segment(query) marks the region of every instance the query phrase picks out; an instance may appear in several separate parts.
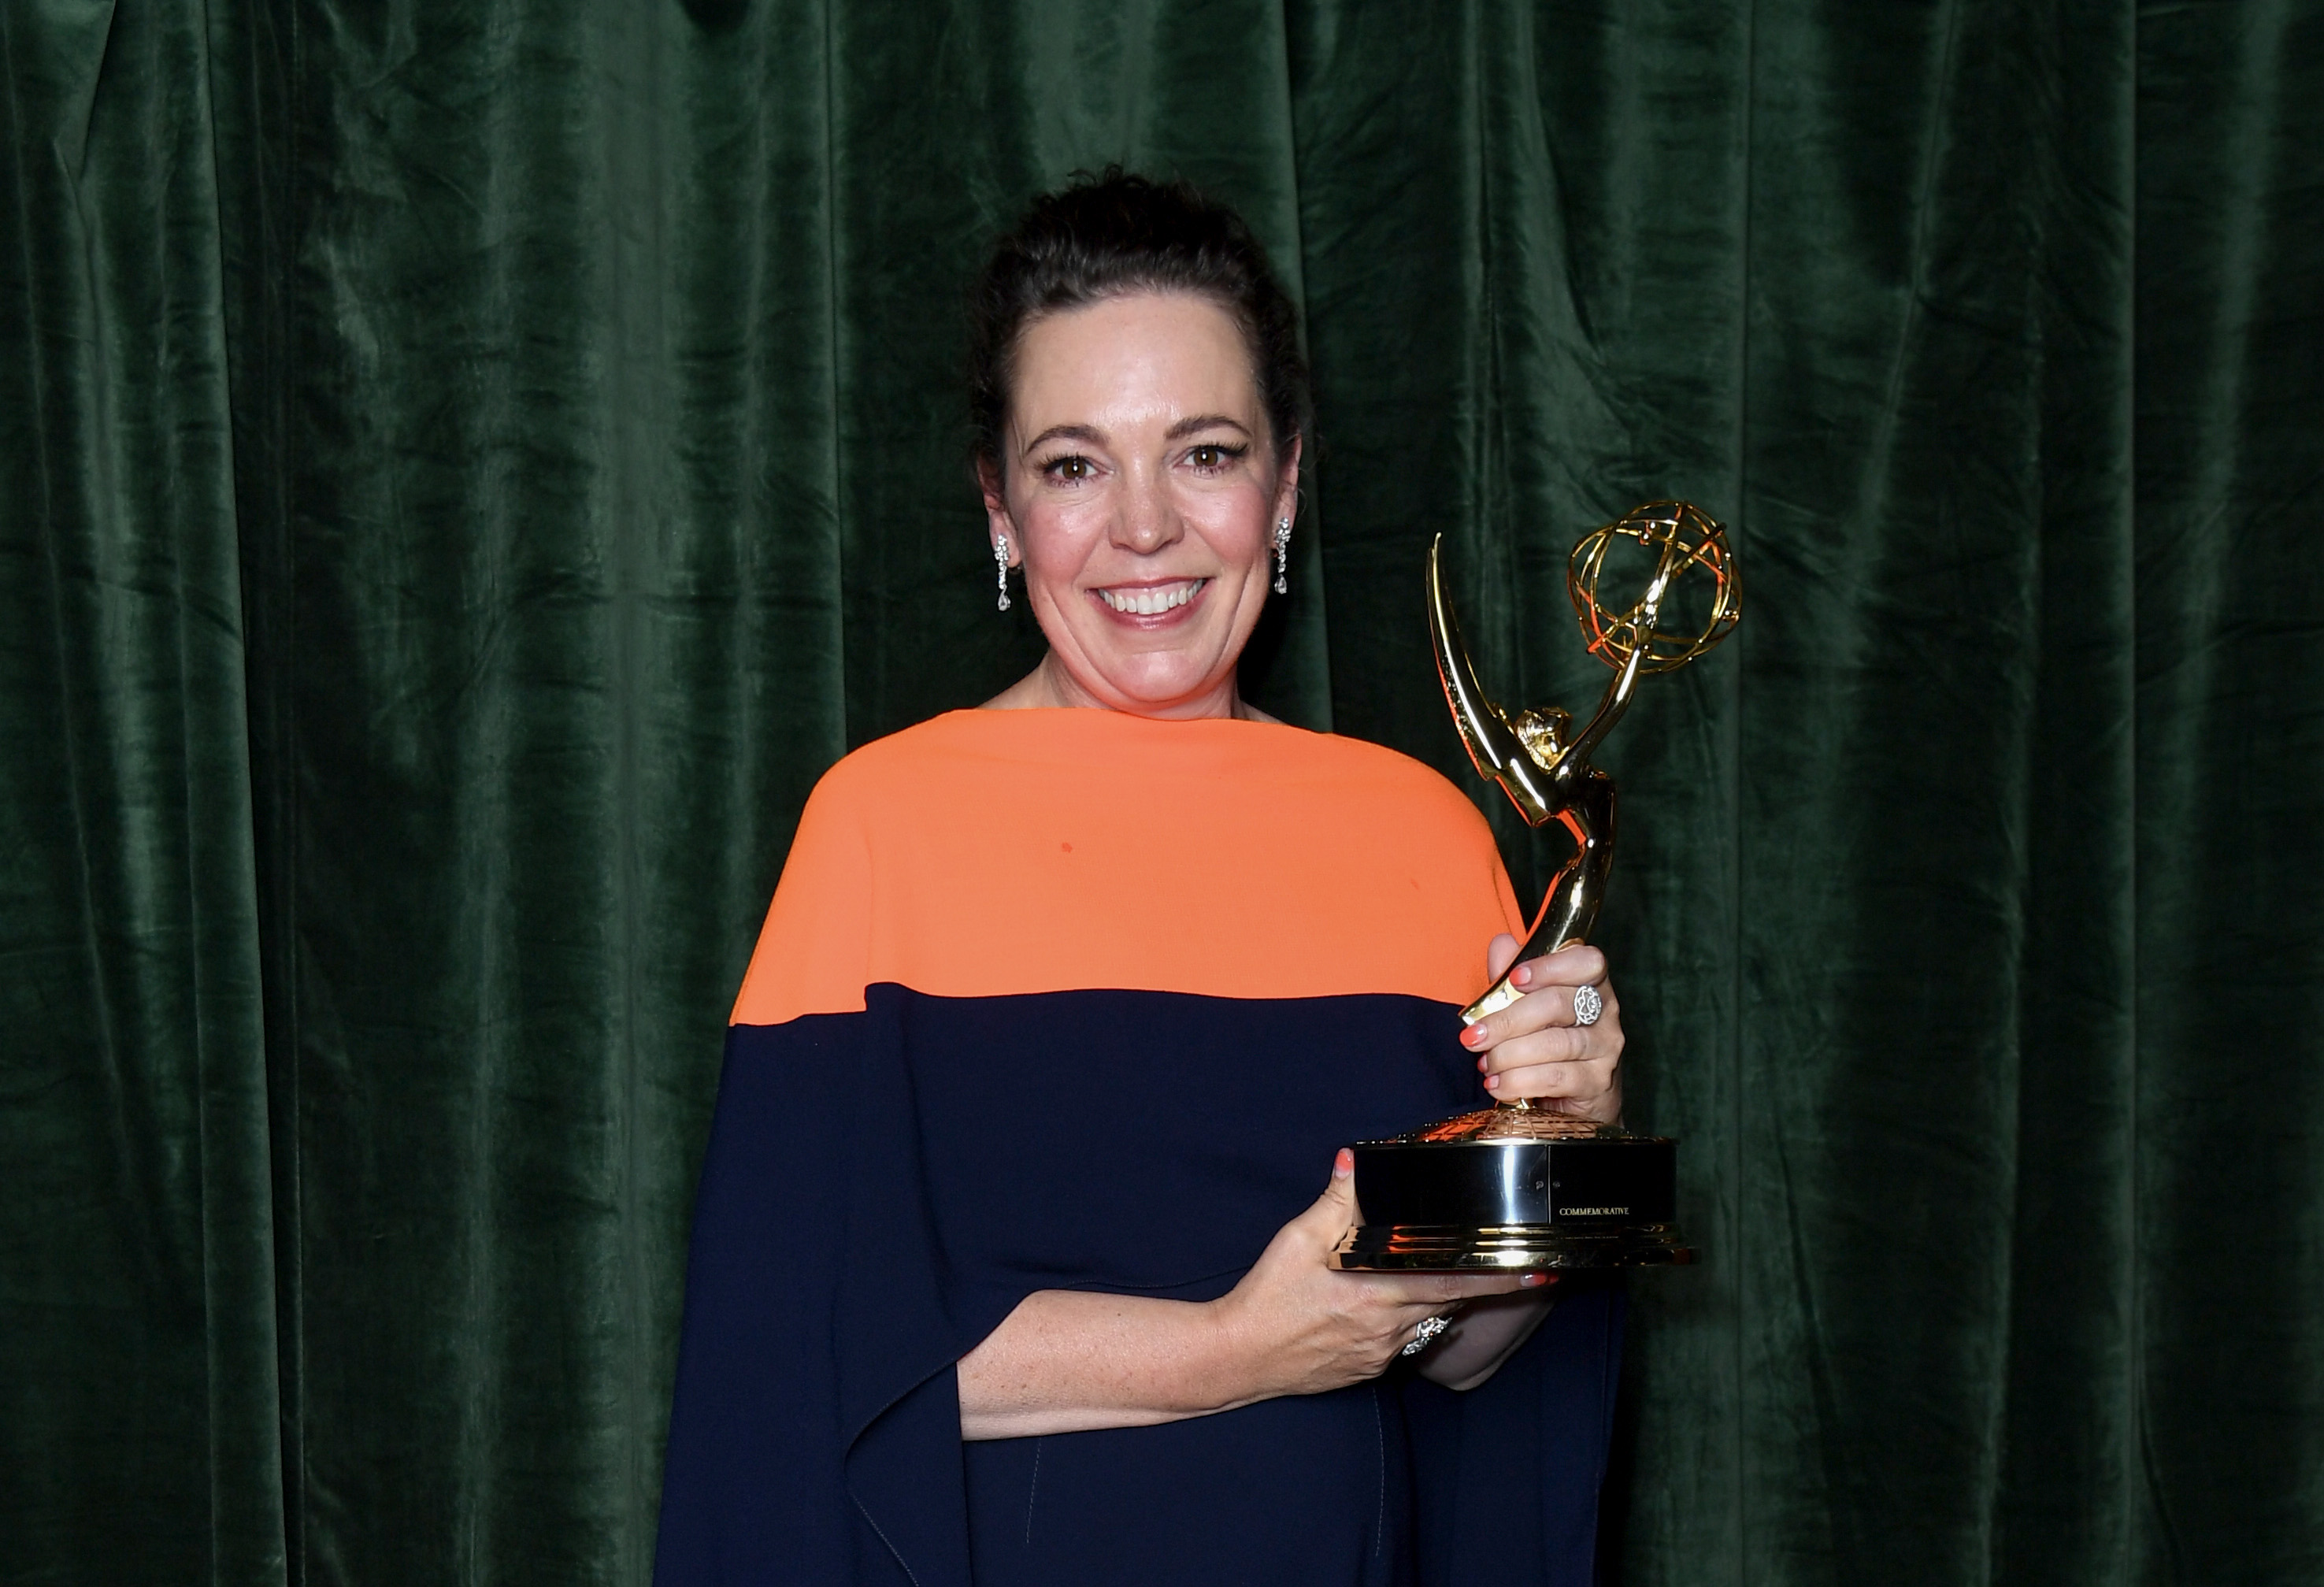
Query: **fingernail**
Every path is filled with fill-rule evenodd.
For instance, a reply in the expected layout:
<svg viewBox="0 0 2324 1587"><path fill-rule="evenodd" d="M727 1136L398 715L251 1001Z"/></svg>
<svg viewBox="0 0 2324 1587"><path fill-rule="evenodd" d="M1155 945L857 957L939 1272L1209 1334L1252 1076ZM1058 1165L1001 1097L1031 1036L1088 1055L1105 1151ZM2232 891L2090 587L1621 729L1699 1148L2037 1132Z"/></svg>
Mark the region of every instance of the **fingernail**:
<svg viewBox="0 0 2324 1587"><path fill-rule="evenodd" d="M1513 985L1522 987L1531 984L1532 975L1530 965L1521 964L1512 973L1510 979Z"/></svg>
<svg viewBox="0 0 2324 1587"><path fill-rule="evenodd" d="M1481 1021L1471 1025L1465 1029L1462 1035L1462 1039L1464 1044L1473 1047L1483 1041L1487 1034L1486 1028Z"/></svg>
<svg viewBox="0 0 2324 1587"><path fill-rule="evenodd" d="M1349 1149L1342 1148L1335 1156L1333 1173L1335 1178L1344 1178L1352 1172L1352 1152Z"/></svg>
<svg viewBox="0 0 2324 1587"><path fill-rule="evenodd" d="M1488 1075L1482 1083L1489 1089L1498 1088L1500 1083L1500 1077L1496 1075Z"/></svg>
<svg viewBox="0 0 2324 1587"><path fill-rule="evenodd" d="M1480 1057L1477 1061L1476 1067L1481 1072L1485 1069L1489 1061L1486 1057Z"/></svg>

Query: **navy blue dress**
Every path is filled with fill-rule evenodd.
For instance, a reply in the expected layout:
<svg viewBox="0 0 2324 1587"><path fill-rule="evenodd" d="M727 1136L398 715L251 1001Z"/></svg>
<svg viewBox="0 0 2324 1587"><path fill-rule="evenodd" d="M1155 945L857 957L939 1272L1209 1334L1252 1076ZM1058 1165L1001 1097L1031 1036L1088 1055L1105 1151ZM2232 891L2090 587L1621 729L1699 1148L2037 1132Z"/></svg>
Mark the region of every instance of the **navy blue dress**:
<svg viewBox="0 0 2324 1587"><path fill-rule="evenodd" d="M1457 1395L1397 1369L1373 1383L1157 1426L964 1444L954 1366L1033 1291L1074 1287L1203 1301L1227 1292L1278 1229L1320 1194L1336 1149L1476 1105L1480 1090L1451 1003L1399 992L1266 999L1111 988L950 997L886 982L864 989L860 1009L733 1026L697 1203L655 1573L661 1587L771 1582L926 1587L1220 1582L1312 1587L1428 1583L1581 1587L1589 1582L1619 1349L1619 1291L1566 1280L1551 1317L1489 1383Z"/></svg>

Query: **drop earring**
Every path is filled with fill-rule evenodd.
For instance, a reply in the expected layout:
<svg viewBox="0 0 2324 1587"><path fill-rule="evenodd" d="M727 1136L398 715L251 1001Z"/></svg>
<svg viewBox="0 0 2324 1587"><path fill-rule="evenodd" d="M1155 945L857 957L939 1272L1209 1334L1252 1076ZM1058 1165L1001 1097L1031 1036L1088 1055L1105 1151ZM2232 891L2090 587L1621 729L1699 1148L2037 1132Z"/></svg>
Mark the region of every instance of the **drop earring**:
<svg viewBox="0 0 2324 1587"><path fill-rule="evenodd" d="M1276 568L1272 587L1275 594L1281 595L1287 593L1286 569L1287 566L1287 549L1291 533L1291 519L1286 517L1279 520L1273 537Z"/></svg>
<svg viewBox="0 0 2324 1587"><path fill-rule="evenodd" d="M997 610L1005 613L1011 605L1007 586L1009 565L1008 536L1003 532L996 534L993 544L993 552L996 570Z"/></svg>

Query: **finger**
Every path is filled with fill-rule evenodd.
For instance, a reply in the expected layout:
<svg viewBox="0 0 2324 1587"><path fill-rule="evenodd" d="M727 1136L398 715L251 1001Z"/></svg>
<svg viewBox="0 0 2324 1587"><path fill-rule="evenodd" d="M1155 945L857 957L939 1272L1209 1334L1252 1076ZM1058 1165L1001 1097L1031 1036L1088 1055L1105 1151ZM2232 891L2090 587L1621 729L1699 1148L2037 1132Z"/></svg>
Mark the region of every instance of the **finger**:
<svg viewBox="0 0 2324 1587"><path fill-rule="evenodd" d="M1601 984L1600 1015L1588 1027L1577 1027L1575 1010L1576 985L1557 983L1543 985L1501 1010L1464 1028L1460 1039L1471 1051L1482 1053L1504 1042L1555 1028L1587 1029L1595 1037L1610 1038L1619 1048L1619 1003L1609 984Z"/></svg>
<svg viewBox="0 0 2324 1587"><path fill-rule="evenodd" d="M1607 962L1599 948L1579 944L1520 964L1512 975L1512 983L1522 990L1554 984L1563 985L1595 984L1607 979Z"/></svg>
<svg viewBox="0 0 2324 1587"><path fill-rule="evenodd" d="M1355 1204L1352 1176L1353 1159L1351 1149L1342 1147L1335 1155L1331 1174L1324 1189L1310 1212L1322 1212L1328 1208L1334 1215L1343 1210L1352 1216Z"/></svg>
<svg viewBox="0 0 2324 1587"><path fill-rule="evenodd" d="M1520 997L1517 1001L1475 1023L1463 1032L1464 1042L1474 1051L1481 1051L1513 1038L1555 1028L1580 1028L1608 1035L1618 1029L1618 1007L1609 991L1601 993L1599 1012L1587 1027L1582 1027L1577 1016L1576 1003L1581 989L1573 985L1550 984Z"/></svg>
<svg viewBox="0 0 2324 1587"><path fill-rule="evenodd" d="M1605 1121L1618 1120L1621 1110L1621 1088L1618 1076L1604 1077L1591 1073L1589 1066L1557 1066L1516 1071L1508 1076L1495 1076L1487 1090L1497 1102L1530 1101L1554 1111Z"/></svg>
<svg viewBox="0 0 2324 1587"><path fill-rule="evenodd" d="M1504 1073L1487 1076L1484 1084L1496 1100L1509 1101L1524 1098L1556 1097L1593 1098L1613 1088L1614 1072L1611 1065L1578 1063L1520 1066Z"/></svg>
<svg viewBox="0 0 2324 1587"><path fill-rule="evenodd" d="M1554 1276L1542 1273L1504 1274L1447 1273L1399 1275L1386 1287L1393 1304L1429 1314L1475 1299L1536 1289L1554 1281Z"/></svg>
<svg viewBox="0 0 2324 1587"><path fill-rule="evenodd" d="M1620 1062L1624 1045L1618 1032L1602 1033L1588 1029L1561 1028L1537 1032L1500 1044L1480 1056L1477 1065L1484 1079L1505 1078L1524 1070L1557 1066L1595 1070L1601 1081L1609 1077Z"/></svg>
<svg viewBox="0 0 2324 1587"><path fill-rule="evenodd" d="M1502 1039L1480 1053L1477 1066L1484 1074L1506 1073L1514 1069L1550 1064L1595 1063L1610 1064L1618 1059L1623 1045L1618 1033L1561 1025Z"/></svg>
<svg viewBox="0 0 2324 1587"><path fill-rule="evenodd" d="M1482 1074L1507 1074L1514 1069L1536 1069L1544 1065L1602 1065L1609 1070L1622 1061L1622 1038L1582 1027L1559 1026L1502 1043L1479 1057L1476 1066Z"/></svg>
<svg viewBox="0 0 2324 1587"><path fill-rule="evenodd" d="M1508 970L1520 950L1520 944L1515 936L1506 932L1495 936L1489 944L1487 956L1487 973L1489 985L1498 982L1502 974Z"/></svg>
<svg viewBox="0 0 2324 1587"><path fill-rule="evenodd" d="M1335 1156L1332 1171L1323 1191L1310 1206L1281 1227L1268 1249L1270 1252L1280 1251L1283 1258L1303 1266L1325 1260L1329 1252L1359 1221L1352 1180L1352 1152L1343 1147Z"/></svg>

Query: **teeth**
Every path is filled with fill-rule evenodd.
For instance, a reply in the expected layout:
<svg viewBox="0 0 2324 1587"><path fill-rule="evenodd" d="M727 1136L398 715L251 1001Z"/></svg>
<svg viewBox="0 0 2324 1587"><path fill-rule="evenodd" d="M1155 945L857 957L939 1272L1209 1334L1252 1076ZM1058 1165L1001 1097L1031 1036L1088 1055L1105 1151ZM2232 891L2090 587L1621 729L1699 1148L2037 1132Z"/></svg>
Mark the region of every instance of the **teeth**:
<svg viewBox="0 0 2324 1587"><path fill-rule="evenodd" d="M1112 609L1127 614L1148 615L1158 614L1185 604L1199 591L1206 580L1196 579L1172 586L1135 589L1102 589L1098 592Z"/></svg>

